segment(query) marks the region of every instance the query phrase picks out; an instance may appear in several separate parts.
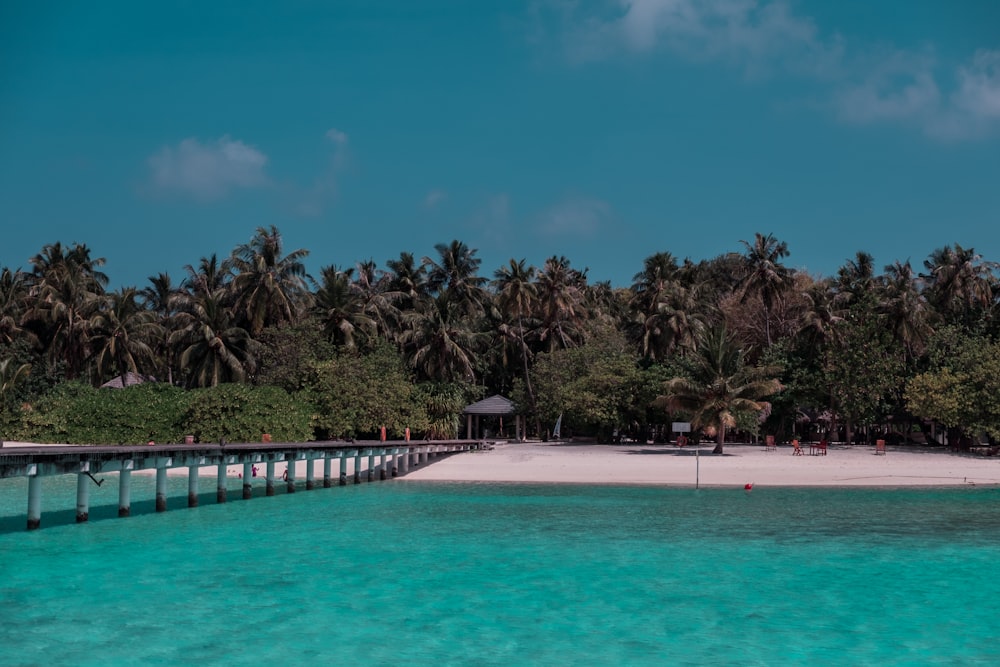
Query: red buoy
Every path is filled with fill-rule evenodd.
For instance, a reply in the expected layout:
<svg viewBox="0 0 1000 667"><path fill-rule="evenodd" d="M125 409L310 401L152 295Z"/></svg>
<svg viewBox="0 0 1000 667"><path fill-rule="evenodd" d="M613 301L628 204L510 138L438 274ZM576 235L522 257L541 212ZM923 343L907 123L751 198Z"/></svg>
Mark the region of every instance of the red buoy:
<svg viewBox="0 0 1000 667"><path fill-rule="evenodd" d="M744 489L747 491L751 491L753 487L753 483L752 482L750 483L745 484Z"/></svg>

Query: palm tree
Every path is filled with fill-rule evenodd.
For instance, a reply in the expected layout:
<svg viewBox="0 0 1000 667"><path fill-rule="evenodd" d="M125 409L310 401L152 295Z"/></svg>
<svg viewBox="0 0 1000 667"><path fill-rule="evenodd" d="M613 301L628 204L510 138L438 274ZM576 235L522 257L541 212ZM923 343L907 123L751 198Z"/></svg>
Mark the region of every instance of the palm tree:
<svg viewBox="0 0 1000 667"><path fill-rule="evenodd" d="M537 274L538 312L539 323L534 335L546 351L575 347L584 341L581 326L583 319L582 309L586 279L585 273L572 268L567 258L554 256L546 260L541 271Z"/></svg>
<svg viewBox="0 0 1000 667"><path fill-rule="evenodd" d="M706 319L703 313L703 305L699 301L699 291L696 285L685 286L673 270L666 279L657 276L666 275L663 271L658 271L654 280L650 280L649 261L657 256L647 259L647 271L638 274L632 288L632 340L637 343L640 354L649 361L661 361L680 350L693 349L697 335L705 327Z"/></svg>
<svg viewBox="0 0 1000 667"><path fill-rule="evenodd" d="M695 353L690 356L690 377L676 377L667 382L665 394L658 397L656 403L670 410L678 410L691 414L692 427L715 432L717 443L713 453L722 454L726 429L736 426L736 415L741 412L758 414L767 409L770 404L760 399L778 392L782 387L776 376L779 369L772 367L756 367L746 364L743 352L732 343L723 327L717 327L701 336Z"/></svg>
<svg viewBox="0 0 1000 667"><path fill-rule="evenodd" d="M141 290L139 294L145 308L154 314L156 320L161 326L160 334L154 345L154 351L159 362L164 368L166 372L167 382L172 385L173 381L175 362L175 356L168 342L170 334L175 330L176 304L182 291L173 285L171 277L165 272L157 275L148 277L149 285Z"/></svg>
<svg viewBox="0 0 1000 667"><path fill-rule="evenodd" d="M633 294L631 306L646 317L653 314L658 308L662 296L668 285L677 278L679 270L676 260L670 252L659 252L645 258L643 270L635 274L631 290Z"/></svg>
<svg viewBox="0 0 1000 667"><path fill-rule="evenodd" d="M482 313L485 294L483 287L487 282L486 278L477 275L481 260L475 256L477 251L454 239L450 244L439 244L434 246L439 256L439 262L425 256L422 261L427 268L427 285L430 292L439 295L444 294L454 305L460 315L478 315Z"/></svg>
<svg viewBox="0 0 1000 667"><path fill-rule="evenodd" d="M383 337L389 340L398 330L397 324L400 319L400 311L395 305L404 295L391 289L391 277L387 274L378 270L374 262L368 261L357 263L357 275L353 287L362 300L362 309L365 314L374 325L374 335Z"/></svg>
<svg viewBox="0 0 1000 667"><path fill-rule="evenodd" d="M993 272L998 268L996 263L983 261L981 256L971 248L966 249L955 243L953 248L948 246L935 250L923 264L929 273L920 275L926 282L926 292L928 300L941 315L953 321L957 318L971 319L979 309L987 308L992 301L996 282Z"/></svg>
<svg viewBox="0 0 1000 667"><path fill-rule="evenodd" d="M897 260L894 264L886 266L880 307L896 340L903 346L909 359L913 359L922 351L931 331L928 319L929 309L926 300L918 287L918 280L908 261L901 263Z"/></svg>
<svg viewBox="0 0 1000 667"><path fill-rule="evenodd" d="M25 324L37 334L49 351L50 363L65 363L67 377L74 378L78 375L88 354L90 316L94 311L108 281L107 277L98 269L106 261L102 258L91 258L89 248L85 245L75 244L66 251L59 242L45 246L30 262L33 266L30 291L31 307L25 315Z"/></svg>
<svg viewBox="0 0 1000 667"><path fill-rule="evenodd" d="M510 258L508 266L497 269L494 275L493 287L496 291L498 308L504 320L500 327L501 336L509 338L512 334L516 337L531 413L535 412L535 398L530 379L529 366L530 351L526 343L524 320L532 314L536 306L538 293L537 288L533 281L535 274L535 267L526 265L526 259L516 261ZM516 324L516 329L512 329L512 324Z"/></svg>
<svg viewBox="0 0 1000 667"><path fill-rule="evenodd" d="M232 275L227 262L220 262L214 253L208 257L202 257L197 267L187 264L184 268L188 275L182 283L181 289L193 294L211 294L220 289L227 288L232 280Z"/></svg>
<svg viewBox="0 0 1000 667"><path fill-rule="evenodd" d="M26 274L19 270L13 271L5 267L0 272L0 344L9 345L21 336L26 334L30 335L22 326L22 319L27 308L28 302L29 286Z"/></svg>
<svg viewBox="0 0 1000 667"><path fill-rule="evenodd" d="M400 340L404 352L411 366L417 370L429 381L473 383L475 375L475 362L480 336L465 326L462 314L454 312L461 309L444 294L417 301L416 309L405 316L407 327L402 334Z"/></svg>
<svg viewBox="0 0 1000 667"><path fill-rule="evenodd" d="M216 386L222 382L244 381L248 374L256 371L255 343L247 331L235 324L225 302L225 290L220 288L211 293L184 296L178 299L178 329L170 335L170 344L180 347L180 368L188 373L188 386L195 387Z"/></svg>
<svg viewBox="0 0 1000 667"><path fill-rule="evenodd" d="M772 234L764 235L756 233L753 243L742 240L746 253L744 260L746 272L742 282L742 291L745 296L751 294L759 295L764 306L766 339L768 346L772 345L770 326L770 316L777 302L792 283L792 272L779 261L789 255L786 242L779 242Z"/></svg>
<svg viewBox="0 0 1000 667"><path fill-rule="evenodd" d="M163 337L164 327L157 322L156 314L140 305L136 288L128 287L112 293L106 296L102 308L92 317L90 322L92 355L96 368L97 385L108 375L115 373L120 376L124 387L128 371L139 375L144 368L152 368L156 362L152 346Z"/></svg>
<svg viewBox="0 0 1000 667"><path fill-rule="evenodd" d="M307 250L299 249L282 256L282 238L277 228L273 225L266 229L260 226L251 241L234 249L230 262L234 275L232 284L236 300L236 312L247 322L250 333L255 336L260 334L264 327L286 322L293 322L308 304L309 294L306 283L306 271L302 261L308 254Z"/></svg>
<svg viewBox="0 0 1000 667"><path fill-rule="evenodd" d="M876 279L874 271L874 259L872 255L863 251L858 251L853 260L849 260L838 270L837 281L837 298L841 307L845 309L860 303L869 301L874 295L876 283Z"/></svg>
<svg viewBox="0 0 1000 667"><path fill-rule="evenodd" d="M31 369L31 364L18 364L11 358L7 358L0 361L0 412L6 412L9 400L16 386L26 379L30 375Z"/></svg>
<svg viewBox="0 0 1000 667"><path fill-rule="evenodd" d="M400 294L401 298L398 306L402 311L410 310L415 299L427 294L427 264L417 265L414 256L408 252L401 252L398 260L390 260L386 262L389 278L389 291Z"/></svg>
<svg viewBox="0 0 1000 667"><path fill-rule="evenodd" d="M314 310L323 324L326 335L336 345L350 350L357 349L359 340L365 342L375 335L376 325L365 311L365 302L352 278L353 268L342 271L334 266L326 266L321 269L321 281L314 296Z"/></svg>

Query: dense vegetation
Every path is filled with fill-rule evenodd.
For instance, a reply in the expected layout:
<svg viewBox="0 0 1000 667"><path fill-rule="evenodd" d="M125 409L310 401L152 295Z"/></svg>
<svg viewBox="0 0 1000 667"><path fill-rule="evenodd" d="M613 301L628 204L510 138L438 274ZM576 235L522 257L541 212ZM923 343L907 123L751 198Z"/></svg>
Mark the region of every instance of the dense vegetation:
<svg viewBox="0 0 1000 667"><path fill-rule="evenodd" d="M455 436L464 404L497 392L514 397L526 414L531 431L542 437L561 413L564 433L660 437L671 420L690 420L708 437L769 433L854 439L876 435L901 439L942 426L954 443L975 435L1000 436L1000 311L997 266L958 244L934 250L919 270L898 261L877 273L871 256L861 251L830 278L814 276L787 268L788 247L771 235L757 234L738 252L696 262L659 251L644 260L628 289L592 282L565 257L551 257L540 268L512 259L489 277L481 275L477 251L456 240L420 260L404 252L381 268L371 261L348 267L325 266L315 278L305 272L306 250L285 251L277 228L260 228L228 257L202 257L176 284L166 273L150 277L147 285L109 291L103 263L86 245L47 244L30 262L31 271L0 270L0 407L4 437L40 440L98 442L176 441L190 433L204 441L254 439L267 432L277 439L373 437L384 425L391 435ZM116 377L123 383L134 375L159 381L123 390L94 389Z"/></svg>

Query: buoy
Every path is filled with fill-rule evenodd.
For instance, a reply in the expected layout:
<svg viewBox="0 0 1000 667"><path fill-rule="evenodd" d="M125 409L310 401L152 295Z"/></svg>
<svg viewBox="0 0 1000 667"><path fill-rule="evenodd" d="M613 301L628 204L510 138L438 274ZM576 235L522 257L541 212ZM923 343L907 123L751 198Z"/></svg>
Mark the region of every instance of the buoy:
<svg viewBox="0 0 1000 667"><path fill-rule="evenodd" d="M751 491L753 487L753 483L751 481L750 483L746 483L744 487L745 491Z"/></svg>

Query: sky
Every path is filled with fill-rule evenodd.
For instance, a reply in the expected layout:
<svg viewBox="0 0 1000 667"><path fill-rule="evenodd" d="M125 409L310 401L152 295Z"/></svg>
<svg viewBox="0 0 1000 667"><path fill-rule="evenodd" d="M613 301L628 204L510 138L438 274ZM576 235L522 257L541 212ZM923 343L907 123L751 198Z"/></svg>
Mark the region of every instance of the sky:
<svg viewBox="0 0 1000 667"><path fill-rule="evenodd" d="M486 278L513 257L540 267L549 256L565 256L593 280L627 287L647 256L662 251L696 261L738 251L759 232L788 243L787 266L829 276L862 250L873 254L877 267L908 259L918 270L932 250L955 243L1000 262L1000 3L990 0L786 0L410 0L95 2L5 0L0 9L0 267L21 268L48 243L86 243L105 263L112 287L146 285L148 277L166 271L178 282L205 255L226 256L262 226L279 228L287 251L305 247L309 273L373 259L380 267L403 252L435 257L435 245L457 239L476 249Z"/></svg>

